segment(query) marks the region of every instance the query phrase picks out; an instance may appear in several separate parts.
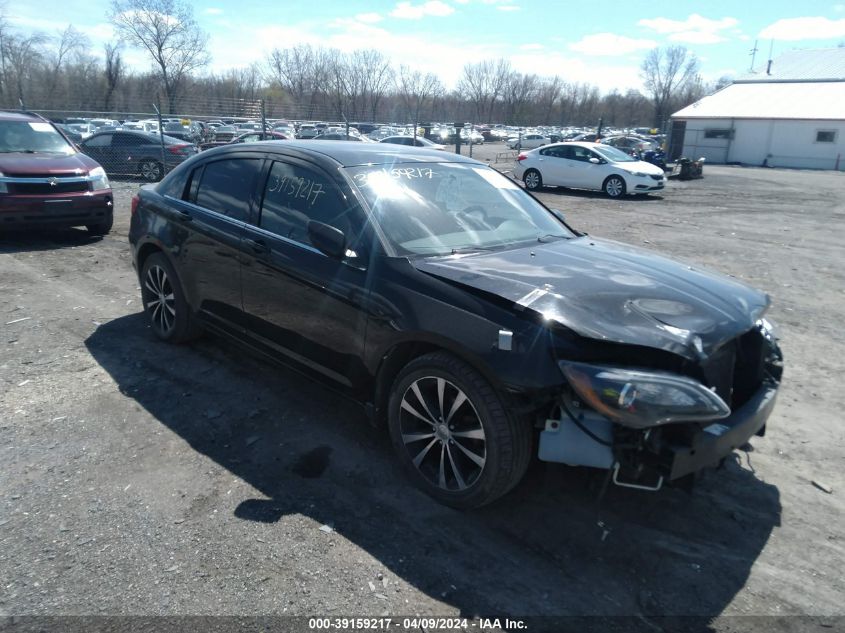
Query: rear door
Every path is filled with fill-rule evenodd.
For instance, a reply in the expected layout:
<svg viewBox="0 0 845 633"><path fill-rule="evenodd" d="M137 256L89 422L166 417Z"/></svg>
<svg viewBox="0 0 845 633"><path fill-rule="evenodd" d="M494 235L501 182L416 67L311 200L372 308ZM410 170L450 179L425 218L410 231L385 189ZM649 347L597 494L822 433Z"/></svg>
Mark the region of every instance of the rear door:
<svg viewBox="0 0 845 633"><path fill-rule="evenodd" d="M109 174L122 172L118 171L110 158L111 154L111 148L113 133L95 134L82 142L82 148L85 154L97 161Z"/></svg>
<svg viewBox="0 0 845 633"><path fill-rule="evenodd" d="M227 331L240 334L243 330L243 316L241 289L241 257L244 227L256 202L256 189L264 161L262 157L248 154L237 154L200 164L192 171L187 201L180 204L180 221L190 230L179 256L185 289L190 301L203 319Z"/></svg>
<svg viewBox="0 0 845 633"><path fill-rule="evenodd" d="M566 178L565 159L561 157L565 154L565 148L555 147L547 147L539 150L538 155L538 161L544 184L553 185L566 185Z"/></svg>
<svg viewBox="0 0 845 633"><path fill-rule="evenodd" d="M366 293L366 245L362 235L365 225L363 215L349 190L341 187L323 171L310 163L285 158L273 161L266 174L260 211L251 225L246 226L244 236L246 254L243 269L243 301L250 334L260 345L323 374L350 388L365 374L361 362L366 320L361 307ZM327 256L312 245L306 227L311 219L341 229L347 237L346 255L340 259Z"/></svg>

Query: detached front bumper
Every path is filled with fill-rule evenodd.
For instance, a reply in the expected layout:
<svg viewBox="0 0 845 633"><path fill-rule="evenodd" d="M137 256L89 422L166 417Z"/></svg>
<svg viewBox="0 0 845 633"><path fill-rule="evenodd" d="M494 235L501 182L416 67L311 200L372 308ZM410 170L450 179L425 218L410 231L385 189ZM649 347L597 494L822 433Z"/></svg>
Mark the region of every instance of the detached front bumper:
<svg viewBox="0 0 845 633"><path fill-rule="evenodd" d="M766 423L775 405L778 387L770 384L763 384L757 392L741 407L728 417L703 428L692 436L689 441L682 444L675 444L667 441L661 450L658 470L670 480L674 480L702 469L716 464L735 449L743 445L754 435L763 435Z"/></svg>
<svg viewBox="0 0 845 633"><path fill-rule="evenodd" d="M113 197L111 189L78 194L38 195L0 195L0 229L15 229L82 226L106 222L113 214Z"/></svg>

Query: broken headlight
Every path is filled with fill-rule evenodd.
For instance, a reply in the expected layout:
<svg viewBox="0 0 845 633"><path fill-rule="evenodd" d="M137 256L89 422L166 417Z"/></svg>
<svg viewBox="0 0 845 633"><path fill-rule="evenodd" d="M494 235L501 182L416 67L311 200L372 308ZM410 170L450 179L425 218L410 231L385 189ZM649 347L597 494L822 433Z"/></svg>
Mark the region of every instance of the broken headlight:
<svg viewBox="0 0 845 633"><path fill-rule="evenodd" d="M574 391L588 405L614 422L633 428L644 428L680 421L706 421L724 418L730 414L730 408L718 395L697 381L679 375L605 366L598 366L581 363L562 361L560 367Z"/></svg>

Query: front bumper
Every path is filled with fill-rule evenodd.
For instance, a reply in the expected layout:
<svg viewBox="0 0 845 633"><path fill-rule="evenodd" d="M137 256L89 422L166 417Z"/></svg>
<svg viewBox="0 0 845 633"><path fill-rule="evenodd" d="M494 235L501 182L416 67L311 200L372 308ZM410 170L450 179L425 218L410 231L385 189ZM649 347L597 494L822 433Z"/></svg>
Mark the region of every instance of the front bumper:
<svg viewBox="0 0 845 633"><path fill-rule="evenodd" d="M776 385L764 383L746 403L728 417L703 428L694 434L689 442L681 444L665 443L660 452L658 471L671 481L716 464L735 449L743 445L755 434L762 435L767 421L775 405L778 389Z"/></svg>
<svg viewBox="0 0 845 633"><path fill-rule="evenodd" d="M666 177L661 175L658 179L651 176L642 177L632 176L628 176L628 192L634 194L661 191L665 188L666 182Z"/></svg>
<svg viewBox="0 0 845 633"><path fill-rule="evenodd" d="M113 197L111 189L92 192L48 196L42 195L0 195L0 229L19 229L43 227L69 227L103 223L109 220L113 213Z"/></svg>

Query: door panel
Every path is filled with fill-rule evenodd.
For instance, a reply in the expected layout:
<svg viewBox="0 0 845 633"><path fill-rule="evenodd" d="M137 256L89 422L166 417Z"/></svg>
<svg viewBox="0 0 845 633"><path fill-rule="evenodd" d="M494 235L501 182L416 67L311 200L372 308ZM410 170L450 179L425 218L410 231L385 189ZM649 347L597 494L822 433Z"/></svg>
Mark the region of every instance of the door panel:
<svg viewBox="0 0 845 633"><path fill-rule="evenodd" d="M242 305L240 263L243 241L244 227L252 206L259 174L264 162L258 158L240 157L210 162L196 169L192 175L191 197L194 201L180 204L180 220L189 230L189 237L184 244L180 256L184 263L186 291L192 304L202 317L230 331L242 331L244 320Z"/></svg>
<svg viewBox="0 0 845 633"><path fill-rule="evenodd" d="M362 308L366 286L366 271L360 263L363 259L359 238L364 224L358 210L327 175L306 165L291 160L273 163L268 173L257 227L249 224L244 230L243 301L250 335L260 343L276 352L322 373L348 387L355 387L365 375L361 361L366 322ZM342 230L348 237L347 257L342 260L330 257L311 246L306 226L309 220L324 222Z"/></svg>

